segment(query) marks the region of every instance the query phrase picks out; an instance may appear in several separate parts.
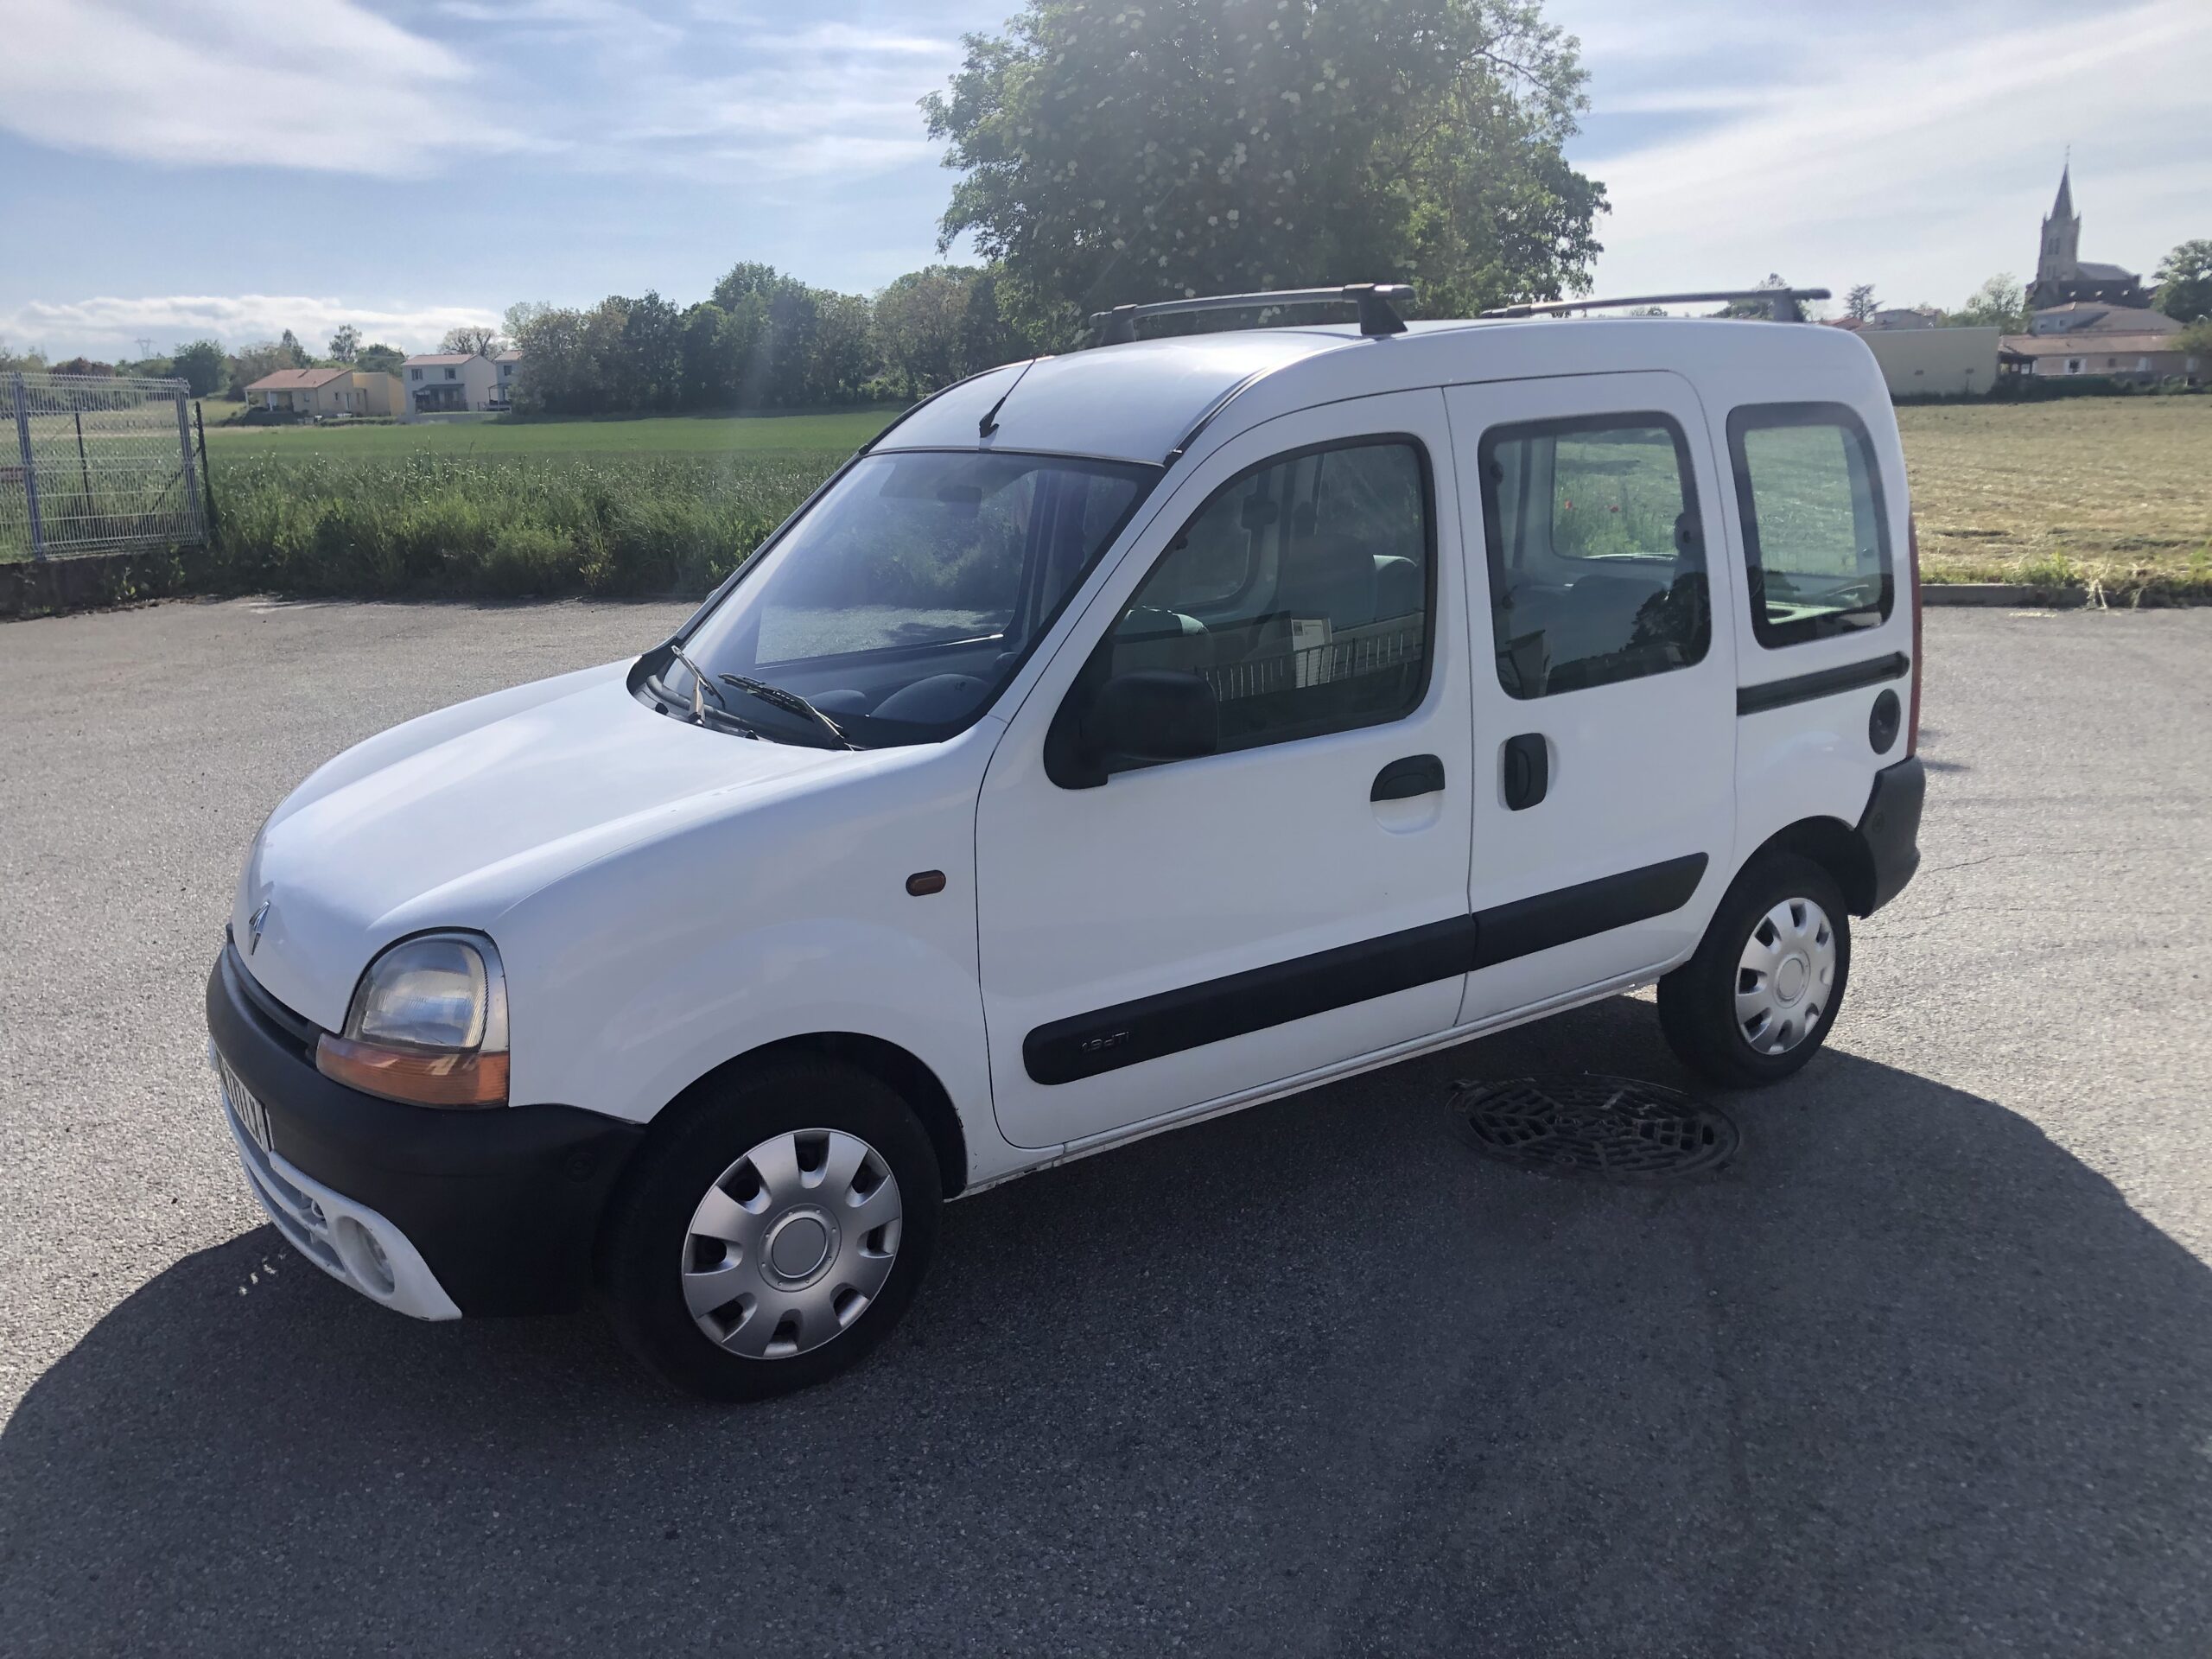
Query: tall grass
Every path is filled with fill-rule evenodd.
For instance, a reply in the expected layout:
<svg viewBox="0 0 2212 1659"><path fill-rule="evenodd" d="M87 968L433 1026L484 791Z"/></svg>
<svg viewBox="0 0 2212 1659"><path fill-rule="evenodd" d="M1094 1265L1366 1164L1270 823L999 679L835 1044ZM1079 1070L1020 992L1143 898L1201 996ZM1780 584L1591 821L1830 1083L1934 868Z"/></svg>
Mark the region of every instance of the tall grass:
<svg viewBox="0 0 2212 1659"><path fill-rule="evenodd" d="M385 461L263 455L224 460L213 478L220 524L215 577L235 589L275 589L302 594L480 596L566 594L617 595L703 591L738 565L838 463L836 454L697 457L482 458L420 454Z"/></svg>

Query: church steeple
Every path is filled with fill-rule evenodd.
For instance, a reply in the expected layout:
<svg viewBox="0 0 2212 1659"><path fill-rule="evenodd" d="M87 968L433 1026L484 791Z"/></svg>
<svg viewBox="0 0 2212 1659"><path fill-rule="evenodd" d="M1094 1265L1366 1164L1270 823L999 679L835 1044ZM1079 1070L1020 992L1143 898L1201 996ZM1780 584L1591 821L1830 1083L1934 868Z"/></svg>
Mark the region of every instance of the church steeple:
<svg viewBox="0 0 2212 1659"><path fill-rule="evenodd" d="M2071 188L2070 151L2065 158L2051 212L2043 219L2036 278L2026 292L2029 308L2037 312L2077 302L2115 308L2140 308L2149 306L2150 296L2139 275L2108 264L2083 264L2079 257L2082 218L2075 208Z"/></svg>
<svg viewBox="0 0 2212 1659"><path fill-rule="evenodd" d="M2048 293L2080 277L2078 254L2081 219L2073 208L2070 188L2070 155L2062 169L2062 175L2051 213L2044 219L2035 289Z"/></svg>

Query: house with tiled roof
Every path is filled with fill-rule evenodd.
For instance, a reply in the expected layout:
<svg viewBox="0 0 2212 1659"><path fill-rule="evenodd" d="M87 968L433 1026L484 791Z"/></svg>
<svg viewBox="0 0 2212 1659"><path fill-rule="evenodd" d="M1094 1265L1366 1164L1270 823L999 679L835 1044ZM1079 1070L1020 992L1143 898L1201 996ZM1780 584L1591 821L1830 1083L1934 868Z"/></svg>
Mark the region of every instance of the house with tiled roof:
<svg viewBox="0 0 2212 1659"><path fill-rule="evenodd" d="M404 419L474 412L493 412L505 406L499 368L492 358L474 353L434 353L409 356L400 367L407 400Z"/></svg>
<svg viewBox="0 0 2212 1659"><path fill-rule="evenodd" d="M2183 323L2156 309L2075 301L2036 311L2031 317L2029 333L2037 335L2167 334L2181 332Z"/></svg>
<svg viewBox="0 0 2212 1659"><path fill-rule="evenodd" d="M244 389L248 407L324 418L338 416L397 416L404 406L399 379L389 373L340 366L280 370L264 376Z"/></svg>
<svg viewBox="0 0 2212 1659"><path fill-rule="evenodd" d="M2183 350L2175 332L2133 334L2088 332L2077 334L2012 335L2005 337L2000 345L2008 367L2038 378L2085 376L2136 382L2179 381L2201 385L2212 379L2212 357L2204 352Z"/></svg>

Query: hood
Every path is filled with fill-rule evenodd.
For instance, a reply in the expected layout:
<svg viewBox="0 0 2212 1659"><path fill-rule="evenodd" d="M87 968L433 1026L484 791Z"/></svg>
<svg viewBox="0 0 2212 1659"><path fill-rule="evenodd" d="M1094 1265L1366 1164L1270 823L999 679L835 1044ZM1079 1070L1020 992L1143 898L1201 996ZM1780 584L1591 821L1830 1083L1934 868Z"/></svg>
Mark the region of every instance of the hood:
<svg viewBox="0 0 2212 1659"><path fill-rule="evenodd" d="M231 930L255 977L277 999L327 1029L339 1027L366 963L390 941L435 926L495 931L500 912L565 874L701 818L864 760L863 755L747 739L655 713L630 695L623 662L480 698L394 728L344 753L314 774L273 813L251 852L235 899ZM250 922L265 901L257 944Z"/></svg>

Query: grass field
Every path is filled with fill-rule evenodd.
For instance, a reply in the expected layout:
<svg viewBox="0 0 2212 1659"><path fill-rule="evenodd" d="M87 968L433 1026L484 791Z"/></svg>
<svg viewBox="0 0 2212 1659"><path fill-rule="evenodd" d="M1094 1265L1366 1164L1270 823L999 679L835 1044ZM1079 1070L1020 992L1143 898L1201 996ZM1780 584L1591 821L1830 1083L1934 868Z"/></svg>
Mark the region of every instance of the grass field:
<svg viewBox="0 0 2212 1659"><path fill-rule="evenodd" d="M208 429L209 469L221 522L224 563L234 585L307 594L629 594L703 591L736 566L841 461L890 421L895 407L777 416Z"/></svg>
<svg viewBox="0 0 2212 1659"><path fill-rule="evenodd" d="M207 425L211 468L250 454L334 461L387 461L419 454L493 458L554 456L740 456L782 452L848 454L886 425L902 406L885 405L828 412L760 416L645 417L618 420L474 421L444 423L249 427Z"/></svg>
<svg viewBox="0 0 2212 1659"><path fill-rule="evenodd" d="M2050 586L2098 585L2109 597L2212 597L2212 397L2075 398L2044 404L1920 406L1898 410L1926 575L1935 580L2022 582Z"/></svg>
<svg viewBox="0 0 2212 1659"><path fill-rule="evenodd" d="M217 575L224 586L329 594L699 592L741 561L835 466L897 412L880 407L801 415L306 428L208 427L210 474L224 532ZM2212 599L2212 397L2089 397L2044 404L1910 407L1898 410L1928 579L2097 588L2112 600Z"/></svg>

